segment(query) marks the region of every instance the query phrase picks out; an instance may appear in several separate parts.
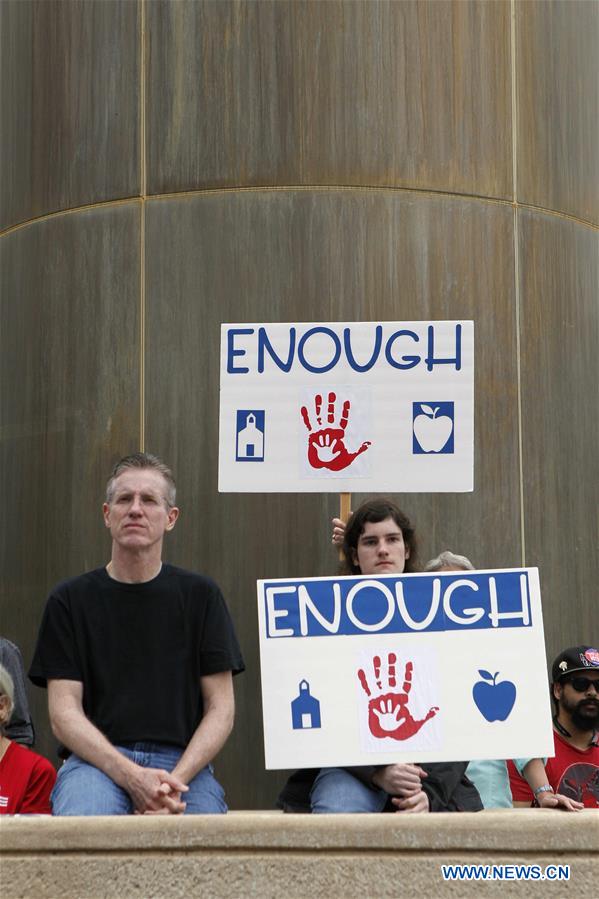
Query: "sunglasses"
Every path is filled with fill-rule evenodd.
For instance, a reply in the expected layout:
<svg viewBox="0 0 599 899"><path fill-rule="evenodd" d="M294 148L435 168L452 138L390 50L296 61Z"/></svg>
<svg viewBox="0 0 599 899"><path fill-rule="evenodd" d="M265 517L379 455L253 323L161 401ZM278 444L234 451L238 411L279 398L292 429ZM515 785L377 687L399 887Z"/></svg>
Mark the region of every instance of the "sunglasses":
<svg viewBox="0 0 599 899"><path fill-rule="evenodd" d="M581 677L573 677L568 681L576 692L583 693L587 691L591 684L594 688L595 692L599 695L599 680L591 679L587 677L579 676Z"/></svg>

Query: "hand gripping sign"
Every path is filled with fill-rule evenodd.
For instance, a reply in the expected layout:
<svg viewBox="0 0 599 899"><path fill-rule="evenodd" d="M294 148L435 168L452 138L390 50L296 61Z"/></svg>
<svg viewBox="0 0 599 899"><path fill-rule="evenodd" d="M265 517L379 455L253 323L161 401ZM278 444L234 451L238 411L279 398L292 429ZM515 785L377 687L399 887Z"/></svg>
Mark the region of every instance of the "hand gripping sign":
<svg viewBox="0 0 599 899"><path fill-rule="evenodd" d="M473 489L473 322L436 322L224 324L221 331L221 375L219 461L219 490L227 492L459 492Z"/></svg>

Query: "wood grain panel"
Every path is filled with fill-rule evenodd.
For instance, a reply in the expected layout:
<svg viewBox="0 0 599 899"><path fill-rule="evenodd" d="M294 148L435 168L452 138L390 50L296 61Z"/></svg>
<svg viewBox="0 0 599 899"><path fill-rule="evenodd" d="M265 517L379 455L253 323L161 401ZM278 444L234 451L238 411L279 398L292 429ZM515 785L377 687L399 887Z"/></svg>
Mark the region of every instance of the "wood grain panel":
<svg viewBox="0 0 599 899"><path fill-rule="evenodd" d="M518 193L520 202L558 210L599 224L599 158L597 137L599 128L599 3L585 0L529 0L517 3L518 131Z"/></svg>
<svg viewBox="0 0 599 899"><path fill-rule="evenodd" d="M52 211L139 194L139 2L119 2L56 0L4 0L0 5L0 129L2 136L0 163L0 229Z"/></svg>
<svg viewBox="0 0 599 899"><path fill-rule="evenodd" d="M2 326L0 334L0 549L2 633L19 645L28 666L47 594L53 584L104 562L110 546L100 513L107 473L118 457L139 447L139 209L132 205L54 218L14 232L0 240L0 274ZM31 687L39 750L55 760L55 749L47 724L45 691Z"/></svg>
<svg viewBox="0 0 599 899"><path fill-rule="evenodd" d="M171 460L179 477L183 513L168 550L174 561L208 572L220 583L230 603L249 668L238 680L238 712L236 732L217 764L233 807L271 807L284 775L263 772L255 584L258 577L327 574L336 570L336 556L329 544L329 520L339 506L335 495L218 495L217 489L219 357L220 322L242 321L380 320L474 318L476 331L476 493L397 497L415 517L421 535L424 560L445 548L467 554L480 566L520 564L515 324L513 285L512 209L496 204L377 191L266 191L150 201L147 210L147 447Z"/></svg>
<svg viewBox="0 0 599 899"><path fill-rule="evenodd" d="M305 184L411 186L505 198L511 196L510 3L485 0L440 3L345 0L277 2L241 2L196 0L173 3L167 1L148 4L148 190L152 194L207 187Z"/></svg>
<svg viewBox="0 0 599 899"><path fill-rule="evenodd" d="M597 565L599 553L599 405L597 400L599 380L599 306L596 299L599 280L599 249L596 232L575 223L522 211L520 215L522 356L522 395L526 562L540 567L548 655L552 657L568 645L599 644L599 627L597 621Z"/></svg>

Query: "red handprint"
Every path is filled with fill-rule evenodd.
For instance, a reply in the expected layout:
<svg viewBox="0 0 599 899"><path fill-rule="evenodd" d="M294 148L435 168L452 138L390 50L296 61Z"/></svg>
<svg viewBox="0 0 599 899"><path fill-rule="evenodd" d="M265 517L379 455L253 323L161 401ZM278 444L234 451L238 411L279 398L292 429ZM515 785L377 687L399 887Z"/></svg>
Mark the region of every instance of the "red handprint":
<svg viewBox="0 0 599 899"><path fill-rule="evenodd" d="M334 428L336 395L332 391L328 395L327 426L322 427L321 411L322 407L322 395L315 395L315 412L316 420L319 430L313 431L306 406L301 406L301 414L305 425L309 432L308 447L308 461L313 468L326 468L333 471L337 471L347 468L357 456L366 451L372 442L366 440L356 452L349 452L344 443L345 431L348 423L350 407L350 400L344 401L338 427Z"/></svg>
<svg viewBox="0 0 599 899"><path fill-rule="evenodd" d="M370 732L377 738L391 737L396 740L405 740L416 734L428 720L434 717L439 710L439 707L432 707L423 719L415 720L411 715L407 707L411 686L413 665L409 660L405 666L403 692L396 692L396 655L389 652L388 657L386 682L381 676L381 658L374 655L373 662L374 681L380 693L374 697L363 668L358 670L358 677L362 687L367 696L371 697L368 707L369 716L368 721Z"/></svg>

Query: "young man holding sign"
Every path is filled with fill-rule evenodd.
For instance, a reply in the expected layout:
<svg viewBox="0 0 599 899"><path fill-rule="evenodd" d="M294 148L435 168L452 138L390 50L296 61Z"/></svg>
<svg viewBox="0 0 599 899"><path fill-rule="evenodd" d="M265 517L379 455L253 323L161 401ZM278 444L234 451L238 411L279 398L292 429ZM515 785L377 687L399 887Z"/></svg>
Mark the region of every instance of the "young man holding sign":
<svg viewBox="0 0 599 899"><path fill-rule="evenodd" d="M279 799L280 806L290 811L307 809L307 794L310 789L310 805L312 813L377 812L387 811L410 812L481 810L482 804L476 789L465 776L466 762L418 764L401 763L379 766L363 766L348 768L330 768L299 772L290 778ZM414 529L406 515L391 501L380 499L363 503L351 517L344 531L343 550L348 574L380 575L417 571L417 550ZM412 672L411 666L407 665L398 675L403 675L403 697L410 693ZM406 707L401 726L421 727L424 721L413 721ZM366 673L362 672L362 687L368 692L369 687ZM427 717L433 717L437 710L431 709ZM396 672L386 674L395 680Z"/></svg>

